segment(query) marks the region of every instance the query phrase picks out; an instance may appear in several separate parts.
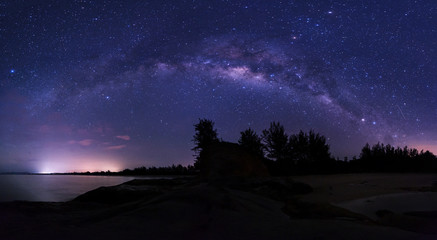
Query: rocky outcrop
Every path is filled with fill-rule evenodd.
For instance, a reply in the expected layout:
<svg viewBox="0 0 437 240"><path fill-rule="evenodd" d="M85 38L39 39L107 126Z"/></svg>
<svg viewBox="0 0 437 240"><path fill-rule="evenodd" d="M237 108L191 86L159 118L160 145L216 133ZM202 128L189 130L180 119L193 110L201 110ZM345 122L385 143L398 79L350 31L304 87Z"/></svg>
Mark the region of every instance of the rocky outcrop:
<svg viewBox="0 0 437 240"><path fill-rule="evenodd" d="M187 177L188 178L162 179L136 179L119 185L107 187L100 187L94 190L85 193L75 198L72 202L87 202L107 204L119 204L133 201L150 199L176 189L180 186L186 184L187 182L191 182L191 178Z"/></svg>
<svg viewBox="0 0 437 240"><path fill-rule="evenodd" d="M212 145L200 153L201 162L200 169L200 176L203 178L216 178L233 176L236 177L264 177L269 176L268 170L260 157L248 151L237 144L226 142L220 142Z"/></svg>

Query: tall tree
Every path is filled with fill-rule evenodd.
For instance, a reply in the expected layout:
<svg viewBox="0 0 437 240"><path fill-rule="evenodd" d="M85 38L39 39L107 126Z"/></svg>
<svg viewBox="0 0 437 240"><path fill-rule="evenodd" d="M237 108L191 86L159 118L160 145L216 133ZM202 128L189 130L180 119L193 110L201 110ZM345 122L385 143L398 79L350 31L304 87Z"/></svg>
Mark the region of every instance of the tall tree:
<svg viewBox="0 0 437 240"><path fill-rule="evenodd" d="M195 153L196 159L194 164L195 168L199 168L201 162L200 153L206 149L210 145L216 142L219 142L217 131L214 127L214 123L212 120L204 119L199 119L199 123L198 123L194 125L195 129L195 133L193 137L193 142L195 143L195 147L191 150L195 151Z"/></svg>
<svg viewBox="0 0 437 240"><path fill-rule="evenodd" d="M264 157L263 146L261 139L257 134L256 134L257 133L250 128L242 132L240 132L241 135L238 141L239 144L246 149L251 152L258 156L263 157Z"/></svg>
<svg viewBox="0 0 437 240"><path fill-rule="evenodd" d="M301 130L298 134L294 134L289 137L289 147L291 150L291 154L293 159L299 162L305 161L308 159L309 147L308 136Z"/></svg>
<svg viewBox="0 0 437 240"><path fill-rule="evenodd" d="M276 160L279 161L286 159L289 153L288 148L288 137L285 131L283 126L278 122L270 122L270 129L263 130L263 140L265 144L265 148L267 152L267 156Z"/></svg>
<svg viewBox="0 0 437 240"><path fill-rule="evenodd" d="M309 131L309 133L305 133L301 130L298 134L291 135L289 141L289 145L292 153L291 154L292 158L302 165L306 165L312 167L317 167L322 168L326 166L331 158L329 147L326 143L326 138L320 134L316 133L312 130ZM315 164L318 166L313 166Z"/></svg>
<svg viewBox="0 0 437 240"><path fill-rule="evenodd" d="M370 159L372 156L372 151L370 147L369 143L366 143L364 147L362 149L360 154L360 158L364 160Z"/></svg>
<svg viewBox="0 0 437 240"><path fill-rule="evenodd" d="M318 133L316 133L312 130L311 129L308 135L308 140L310 157L311 161L318 162L323 162L327 160L331 159L330 148L328 144L326 142L326 138Z"/></svg>

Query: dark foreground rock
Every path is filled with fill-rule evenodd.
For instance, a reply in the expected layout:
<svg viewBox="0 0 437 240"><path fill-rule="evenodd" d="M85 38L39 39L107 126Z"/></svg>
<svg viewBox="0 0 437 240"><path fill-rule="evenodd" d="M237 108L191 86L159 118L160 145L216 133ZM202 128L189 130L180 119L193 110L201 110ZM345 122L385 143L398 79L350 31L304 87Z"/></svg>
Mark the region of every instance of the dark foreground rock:
<svg viewBox="0 0 437 240"><path fill-rule="evenodd" d="M83 194L75 198L72 202L85 202L109 204L119 204L142 199L149 199L174 189L189 182L192 182L190 178L181 178L179 179L137 179L115 186L105 187L101 187Z"/></svg>
<svg viewBox="0 0 437 240"><path fill-rule="evenodd" d="M312 188L305 184L295 182L288 178L251 178L229 177L203 181L195 179L153 180L134 180L117 186L97 189L80 196L71 202L61 203L41 203L17 202L0 204L0 239L136 239L218 239L434 239L435 236L411 232L395 228L379 226L367 218L357 214L352 214L344 209L313 203L302 202L299 197L311 193Z"/></svg>

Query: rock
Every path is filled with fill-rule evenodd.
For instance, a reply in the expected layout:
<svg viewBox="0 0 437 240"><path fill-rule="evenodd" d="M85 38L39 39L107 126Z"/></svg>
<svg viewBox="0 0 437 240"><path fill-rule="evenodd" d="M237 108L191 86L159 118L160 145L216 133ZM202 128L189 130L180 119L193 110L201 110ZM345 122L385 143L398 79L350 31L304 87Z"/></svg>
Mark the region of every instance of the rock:
<svg viewBox="0 0 437 240"><path fill-rule="evenodd" d="M200 166L200 176L207 179L225 177L262 177L269 176L268 170L263 163L261 158L243 148L238 144L226 142L220 142L212 145L200 153L200 157L202 162Z"/></svg>
<svg viewBox="0 0 437 240"><path fill-rule="evenodd" d="M85 193L75 198L72 202L88 202L108 204L120 204L128 202L135 201L142 199L150 199L157 196L169 191L188 182L191 182L190 178L178 178L174 179L135 179L125 183L119 185L108 187L101 187L91 191Z"/></svg>
<svg viewBox="0 0 437 240"><path fill-rule="evenodd" d="M79 196L72 200L74 202L90 202L108 204L119 204L127 202L135 201L139 199L146 198L151 198L163 193L155 187L145 188L141 189L122 184L123 185L119 185L110 187L101 187L91 191L85 193Z"/></svg>

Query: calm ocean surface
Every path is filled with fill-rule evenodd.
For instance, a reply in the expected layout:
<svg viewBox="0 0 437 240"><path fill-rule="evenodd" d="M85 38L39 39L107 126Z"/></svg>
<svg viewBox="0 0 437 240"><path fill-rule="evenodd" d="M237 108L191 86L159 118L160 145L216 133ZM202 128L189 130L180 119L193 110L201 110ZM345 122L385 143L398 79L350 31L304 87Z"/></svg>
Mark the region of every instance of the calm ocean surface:
<svg viewBox="0 0 437 240"><path fill-rule="evenodd" d="M47 201L54 202L71 200L79 195L102 186L111 186L120 184L136 178L148 179L157 178L165 178L159 176L147 177L132 177L110 176L94 176L60 175L0 175L0 202L19 200L32 201Z"/></svg>

